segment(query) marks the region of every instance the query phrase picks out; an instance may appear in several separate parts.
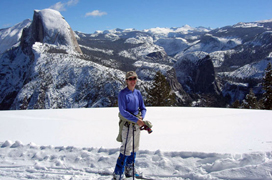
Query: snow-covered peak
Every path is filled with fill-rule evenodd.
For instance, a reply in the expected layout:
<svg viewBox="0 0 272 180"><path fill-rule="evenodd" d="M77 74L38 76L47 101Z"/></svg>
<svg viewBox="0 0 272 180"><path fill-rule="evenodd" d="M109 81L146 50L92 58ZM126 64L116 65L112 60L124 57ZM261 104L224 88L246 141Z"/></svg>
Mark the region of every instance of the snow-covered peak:
<svg viewBox="0 0 272 180"><path fill-rule="evenodd" d="M80 53L81 51L79 47L73 32L70 26L66 21L62 15L58 11L51 9L46 9L42 10L36 10L34 11L33 24L32 30L37 32L34 32L38 38L38 40L44 43L52 44L57 45L64 45L71 48L71 47ZM42 28L42 33L41 31Z"/></svg>
<svg viewBox="0 0 272 180"><path fill-rule="evenodd" d="M156 27L157 28L146 29L142 31L147 32L151 34L155 34L167 36L170 31L171 33L171 29L170 28L166 28Z"/></svg>
<svg viewBox="0 0 272 180"><path fill-rule="evenodd" d="M272 19L270 19L266 20L256 21L258 23L268 23L272 22Z"/></svg>
<svg viewBox="0 0 272 180"><path fill-rule="evenodd" d="M46 9L42 10L35 10L35 14L36 13L41 17L45 34L45 37L44 42L48 43L52 43L54 44L59 42L56 42L56 39L58 35L63 35L68 44L71 45L72 43L70 37L69 38L70 32L70 27L63 17L58 11L51 9ZM53 39L53 43L52 41Z"/></svg>
<svg viewBox="0 0 272 180"><path fill-rule="evenodd" d="M128 32L137 31L133 28L123 29L117 28L115 29L101 31L97 31L94 33L112 34L120 34Z"/></svg>
<svg viewBox="0 0 272 180"><path fill-rule="evenodd" d="M29 19L27 19L22 22L17 24L12 27L0 30L0 54L1 54L7 50L13 47L13 46L17 46L19 43L20 37L21 39L22 32L24 28L30 26L31 22L31 20Z"/></svg>
<svg viewBox="0 0 272 180"><path fill-rule="evenodd" d="M94 34L100 34L104 32L100 30L96 30Z"/></svg>
<svg viewBox="0 0 272 180"><path fill-rule="evenodd" d="M109 30L105 30L104 29L103 34L116 33L122 33L123 31L123 29L117 28L115 29Z"/></svg>
<svg viewBox="0 0 272 180"><path fill-rule="evenodd" d="M185 25L181 27L175 28L174 27L170 28L175 31L173 32L186 32L191 31L196 29L192 27L186 24L187 25Z"/></svg>
<svg viewBox="0 0 272 180"><path fill-rule="evenodd" d="M266 26L265 24L270 23L272 23L272 19L267 19L269 20L262 20L254 22L240 22L232 26L235 28L248 28L257 27L262 28Z"/></svg>
<svg viewBox="0 0 272 180"><path fill-rule="evenodd" d="M258 27L262 27L264 26L260 24L255 22L240 22L236 24L232 27L237 28L247 28Z"/></svg>
<svg viewBox="0 0 272 180"><path fill-rule="evenodd" d="M195 28L188 25L185 25L181 27L164 28L159 27L148 29L143 30L143 31L159 37L168 37L170 33L171 34L189 34L191 32L208 32L211 30L208 28L201 27Z"/></svg>

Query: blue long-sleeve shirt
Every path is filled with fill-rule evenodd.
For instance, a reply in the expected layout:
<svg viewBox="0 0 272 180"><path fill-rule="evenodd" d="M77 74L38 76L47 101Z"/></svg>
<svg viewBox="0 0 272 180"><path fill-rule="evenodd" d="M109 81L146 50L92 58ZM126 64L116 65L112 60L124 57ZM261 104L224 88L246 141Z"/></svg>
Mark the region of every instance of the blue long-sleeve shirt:
<svg viewBox="0 0 272 180"><path fill-rule="evenodd" d="M139 90L135 89L132 91L127 88L125 88L119 92L118 99L118 104L121 115L127 119L136 123L138 120L139 119L135 116L139 114L139 110L140 110L142 118L144 119L146 112L146 110L142 96Z"/></svg>

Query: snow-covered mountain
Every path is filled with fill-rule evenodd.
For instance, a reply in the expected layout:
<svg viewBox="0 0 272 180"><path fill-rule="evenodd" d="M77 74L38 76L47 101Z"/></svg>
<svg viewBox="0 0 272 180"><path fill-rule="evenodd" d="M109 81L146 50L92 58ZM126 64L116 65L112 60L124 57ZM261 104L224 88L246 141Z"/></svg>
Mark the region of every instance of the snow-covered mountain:
<svg viewBox="0 0 272 180"><path fill-rule="evenodd" d="M82 54L81 50L75 38L74 33L59 12L49 9L39 11L34 11L33 22L27 26L23 31L20 41L20 46L16 46L12 50L8 50L1 55L1 109L30 109L53 108L59 108L111 106L116 102L117 93L116 89L121 89L124 75L121 71L103 66L81 58Z"/></svg>
<svg viewBox="0 0 272 180"><path fill-rule="evenodd" d="M224 85L232 83L234 77L253 78L261 78L272 51L272 21L263 21L248 23L241 23L216 29L200 27L194 28L188 25L174 28L155 28L142 30L128 29L117 29L100 31L90 34L79 32L74 32L59 12L50 9L34 10L33 20L26 20L12 27L0 30L0 67L1 71L0 78L0 109L7 109L65 108L78 107L88 107L115 106L118 92L124 87L124 73L129 70L135 70L139 75L138 87L145 96L148 89L153 80L156 71L161 71L167 78L177 96L177 100L180 105L190 105L193 100L197 101L202 95L195 96L195 94L211 94L217 97L232 93L233 89ZM243 88L243 94L248 93L250 86ZM228 81L225 77L232 77L232 81ZM261 69L257 64L262 63ZM243 99L244 95L236 98ZM237 79L234 83L241 83Z"/></svg>
<svg viewBox="0 0 272 180"><path fill-rule="evenodd" d="M248 79L257 78L260 83L264 70L269 62L265 60L270 58L272 50L271 41L271 31L272 25L271 21L261 21L263 22L239 23L232 26L228 26L216 29L210 29L201 27L197 28L193 28L187 25L180 28L156 28L140 31L133 29L128 29L124 30L118 29L95 33L88 36L96 37L96 40L107 37L116 38L106 44L109 44L118 39L119 42L124 41L125 43L130 42L137 47L126 47L130 49L121 50L121 55L127 58L127 61L137 58L143 59L143 61L147 61L150 54L142 53L140 46L145 49L159 50L151 55L157 55L154 60L160 63L166 59L175 70L177 75L177 79L187 93L204 93L227 94L232 93L232 89L225 88L224 83L233 84L233 78L238 76L232 76L232 82L223 78L230 73L229 77L241 68L248 66L253 68L244 68L242 79ZM242 100L252 87L252 84L234 93L243 94L243 96L235 97L234 100L238 99ZM202 71L199 66L205 57L209 57L213 67L209 67L206 63ZM260 62L262 65L258 72L258 75L254 75L257 71L252 67ZM89 35L81 34L78 44ZM262 93L258 84L254 84L259 90L254 93ZM139 34L147 40L144 42L139 38ZM123 49L115 43L118 50ZM142 56L137 57L135 50ZM153 47L158 45L163 50ZM238 78L234 84L240 83ZM202 77L202 80L198 81L198 77ZM105 49L102 44L101 49ZM209 91L204 90L209 88ZM202 73L197 75L200 71ZM199 89L200 86L204 87ZM116 51L112 49L114 53Z"/></svg>

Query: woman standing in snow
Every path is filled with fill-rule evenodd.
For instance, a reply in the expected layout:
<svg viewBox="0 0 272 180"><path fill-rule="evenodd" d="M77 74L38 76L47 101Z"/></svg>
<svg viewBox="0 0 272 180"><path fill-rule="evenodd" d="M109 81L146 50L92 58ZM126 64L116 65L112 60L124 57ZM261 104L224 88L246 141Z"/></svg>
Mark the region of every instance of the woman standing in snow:
<svg viewBox="0 0 272 180"><path fill-rule="evenodd" d="M145 125L143 120L146 114L146 110L142 96L139 90L135 89L138 77L135 71L130 71L126 73L126 81L127 87L120 91L118 96L119 116L120 119L119 124L119 134L116 140L123 143L120 149L120 154L117 161L113 176L113 179L117 180L122 179L126 177L132 177L134 172L135 175L136 173L134 166L136 156L136 152L137 152L139 148L140 132L140 127Z"/></svg>

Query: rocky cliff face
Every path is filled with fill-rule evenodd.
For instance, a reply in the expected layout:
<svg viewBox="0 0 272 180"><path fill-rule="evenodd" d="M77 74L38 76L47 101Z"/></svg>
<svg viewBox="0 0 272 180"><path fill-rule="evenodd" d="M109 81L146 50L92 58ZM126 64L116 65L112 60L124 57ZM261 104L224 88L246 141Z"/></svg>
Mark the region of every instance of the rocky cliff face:
<svg viewBox="0 0 272 180"><path fill-rule="evenodd" d="M195 84L195 92L213 94L220 94L220 90L218 87L215 77L216 77L213 64L211 59L210 56L206 56L205 58L201 59L197 62L197 66L195 70L194 76L192 78Z"/></svg>
<svg viewBox="0 0 272 180"><path fill-rule="evenodd" d="M190 96L190 95L185 92L182 86L178 81L176 74L176 72L174 68L170 69L172 70L167 71L166 76L171 88L175 93L177 97L177 104L182 106L183 105L188 106L193 100Z"/></svg>
<svg viewBox="0 0 272 180"><path fill-rule="evenodd" d="M214 94L218 94L220 93L220 89L218 87L215 77L216 77L212 61L210 57L211 56L207 56L199 60L197 57L190 59L180 59L174 66L175 69L177 73L177 77L179 82L185 87L187 92L194 93L203 93ZM194 61L191 59L195 59Z"/></svg>

